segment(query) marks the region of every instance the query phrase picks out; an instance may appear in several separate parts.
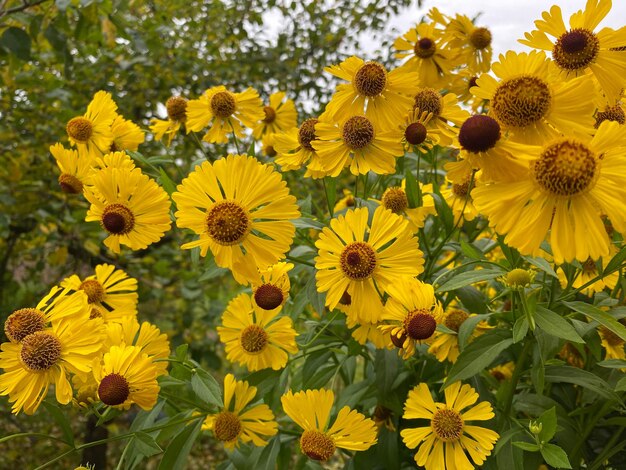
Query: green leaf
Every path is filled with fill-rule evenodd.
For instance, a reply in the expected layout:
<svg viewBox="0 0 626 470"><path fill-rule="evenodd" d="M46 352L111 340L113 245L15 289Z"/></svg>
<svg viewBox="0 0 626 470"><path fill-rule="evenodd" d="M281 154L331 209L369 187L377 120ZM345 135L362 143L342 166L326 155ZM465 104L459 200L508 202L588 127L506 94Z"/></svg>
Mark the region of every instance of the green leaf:
<svg viewBox="0 0 626 470"><path fill-rule="evenodd" d="M410 170L406 170L405 177L406 192L409 205L409 208L421 207L422 203L421 193L418 182L413 174Z"/></svg>
<svg viewBox="0 0 626 470"><path fill-rule="evenodd" d="M513 327L513 343L517 343L524 339L527 334L529 328L528 321L526 316L522 316L517 319Z"/></svg>
<svg viewBox="0 0 626 470"><path fill-rule="evenodd" d="M195 423L187 425L171 442L167 447L159 466L159 470L167 470L174 469L181 470L185 468L187 463L187 457L200 431L203 420L199 418Z"/></svg>
<svg viewBox="0 0 626 470"><path fill-rule="evenodd" d="M436 292L444 292L453 290L478 282L495 279L496 278L502 276L504 271L499 269L479 269L454 275L450 280L439 286L436 290Z"/></svg>
<svg viewBox="0 0 626 470"><path fill-rule="evenodd" d="M469 317L460 325L458 332L458 341L460 346L462 350L468 342L476 326L480 321L487 320L492 314L482 314Z"/></svg>
<svg viewBox="0 0 626 470"><path fill-rule="evenodd" d="M626 391L626 377L622 377L617 383L615 387L615 391L617 392L622 391Z"/></svg>
<svg viewBox="0 0 626 470"><path fill-rule="evenodd" d="M475 246L466 242L463 240L461 240L460 245L461 251L466 257L477 260L484 260L485 256L483 252Z"/></svg>
<svg viewBox="0 0 626 470"><path fill-rule="evenodd" d="M608 359L595 363L599 366L607 368L620 369L626 369L626 362L625 360L615 359Z"/></svg>
<svg viewBox="0 0 626 470"><path fill-rule="evenodd" d="M527 256L522 257L530 264L536 267L550 276L558 279L558 276L548 261L542 258L535 258Z"/></svg>
<svg viewBox="0 0 626 470"><path fill-rule="evenodd" d="M172 180L170 178L163 168L159 167L160 177L160 181L163 187L168 194L169 195L176 191L176 186Z"/></svg>
<svg viewBox="0 0 626 470"><path fill-rule="evenodd" d="M539 446L538 445L534 443L530 443L522 441L515 441L517 442L512 442L513 445L526 451L535 452L539 450Z"/></svg>
<svg viewBox="0 0 626 470"><path fill-rule="evenodd" d="M210 405L214 405L219 407L223 407L223 404L221 396L221 391L218 383L210 374L202 369L196 369L196 373L192 375L191 382L192 388L195 394L204 402Z"/></svg>
<svg viewBox="0 0 626 470"><path fill-rule="evenodd" d="M305 288L307 293L307 297L311 305L315 310L318 314L322 315L325 311L325 306L326 294L318 292L316 284L316 278L315 274L312 274Z"/></svg>
<svg viewBox="0 0 626 470"><path fill-rule="evenodd" d="M334 208L336 201L337 194L336 187L336 178L330 177L324 177L324 183L325 193L330 212L330 216L333 217L334 213Z"/></svg>
<svg viewBox="0 0 626 470"><path fill-rule="evenodd" d="M557 424L556 408L554 406L547 410L539 417L538 421L542 426L541 432L539 433L539 437L540 441L545 442L549 442L554 436L556 432Z"/></svg>
<svg viewBox="0 0 626 470"><path fill-rule="evenodd" d="M445 388L457 381L469 378L479 373L493 363L499 354L513 344L513 340L509 331L501 330L494 330L481 336L468 345L461 353L457 361L452 367L449 373L443 388Z"/></svg>
<svg viewBox="0 0 626 470"><path fill-rule="evenodd" d="M546 366L545 378L547 382L556 383L561 382L575 384L586 388L607 399L619 401L619 397L612 391L608 383L599 377L592 373L584 370L569 366Z"/></svg>
<svg viewBox="0 0 626 470"><path fill-rule="evenodd" d="M153 437L146 433L142 432L136 432L134 442L135 446L139 453L147 457L155 455L163 451L157 443Z"/></svg>
<svg viewBox="0 0 626 470"><path fill-rule="evenodd" d="M567 455L563 449L556 445L552 444L545 444L540 451L547 464L553 467L557 468L561 468L570 469L572 468L568 459Z"/></svg>
<svg viewBox="0 0 626 470"><path fill-rule="evenodd" d="M0 46L5 48L18 58L25 61L31 60L31 38L25 31L20 28L12 26L4 30L3 34L0 38Z"/></svg>
<svg viewBox="0 0 626 470"><path fill-rule="evenodd" d="M254 470L274 470L276 467L276 463L281 447L280 439L280 435L276 435L264 448L259 458L254 464Z"/></svg>
<svg viewBox="0 0 626 470"><path fill-rule="evenodd" d="M620 250L607 264L603 271L603 277L612 272L616 270L622 266L626 260L626 247Z"/></svg>
<svg viewBox="0 0 626 470"><path fill-rule="evenodd" d="M48 401L43 401L43 405L51 416L55 422L61 429L65 442L72 446L74 445L74 435L70 423L66 414L60 408L57 404L46 402Z"/></svg>
<svg viewBox="0 0 626 470"><path fill-rule="evenodd" d="M564 318L556 313L549 310L541 306L537 306L534 315L535 320L538 326L548 334L573 342L584 344L585 342L579 335L571 324Z"/></svg>
<svg viewBox="0 0 626 470"><path fill-rule="evenodd" d="M562 302L568 307L591 318L599 323L621 338L622 340L626 341L626 328L617 320L612 316L604 311L596 307L586 303L578 301L573 302Z"/></svg>

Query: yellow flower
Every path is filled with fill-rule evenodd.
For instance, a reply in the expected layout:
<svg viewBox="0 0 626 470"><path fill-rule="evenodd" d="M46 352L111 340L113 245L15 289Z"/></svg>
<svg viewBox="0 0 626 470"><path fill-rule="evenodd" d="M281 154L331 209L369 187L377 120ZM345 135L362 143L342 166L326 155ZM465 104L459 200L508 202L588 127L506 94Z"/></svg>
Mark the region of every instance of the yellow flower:
<svg viewBox="0 0 626 470"><path fill-rule="evenodd" d="M437 324L442 322L443 316L443 311L441 306L434 294L433 286L411 278L395 279L389 291L390 297L386 302L382 318L383 323L379 328L399 350L400 354L406 359L414 355L417 343L429 339L434 334Z"/></svg>
<svg viewBox="0 0 626 470"><path fill-rule="evenodd" d="M122 270L108 264L96 265L95 274L88 277L83 281L75 274L62 281L61 286L75 290L84 291L87 295L91 317L102 317L105 322L121 320L128 316L135 318L137 311L138 296L137 292L137 281Z"/></svg>
<svg viewBox="0 0 626 470"><path fill-rule="evenodd" d="M294 354L299 350L294 339L297 335L291 320L288 316L276 317L280 309L265 310L254 304L248 294L243 293L231 300L222 317L222 326L216 327L221 340L225 345L225 349L228 360L246 366L250 371L254 371L271 368L278 371L286 365L289 353Z"/></svg>
<svg viewBox="0 0 626 470"><path fill-rule="evenodd" d="M438 144L440 140L440 132L437 128L429 124L433 116L432 112L422 111L418 108L414 107L407 114L404 121L398 126L403 134L402 142L406 151L419 152L425 154L432 150L434 146Z"/></svg>
<svg viewBox="0 0 626 470"><path fill-rule="evenodd" d="M491 48L492 36L491 31L485 27L476 27L473 23L470 18L465 15L456 14L454 18L449 21L445 31L453 37L449 42L449 47L460 50L461 54L461 60L472 73L486 72L490 69L492 57L492 46Z"/></svg>
<svg viewBox="0 0 626 470"><path fill-rule="evenodd" d="M546 56L544 52L518 53L509 50L505 55L501 55L498 62L494 63L492 68L499 81L491 75L483 74L477 80L477 86L470 90L479 98L490 100L490 112L499 123L503 132L507 132L512 140L529 144L540 145L548 139L557 137L561 134L570 134L574 133L591 134L593 129L593 99L580 99L581 96L590 97L594 95L593 82L587 76L565 82L554 73L554 65Z"/></svg>
<svg viewBox="0 0 626 470"><path fill-rule="evenodd" d="M254 406L247 406L255 399L257 388L244 381L236 381L232 374L227 374L224 379L224 408L218 413L207 417L202 427L203 430L212 430L216 438L224 443L226 448L233 449L241 442L246 443L251 442L256 446L265 446L268 439L277 433L278 427L271 409L265 404L258 404Z"/></svg>
<svg viewBox="0 0 626 470"><path fill-rule="evenodd" d="M167 100L166 105L168 120L162 120L155 118L151 119L150 129L155 135L155 140L160 140L166 135L166 145L169 146L182 125L186 122L187 116L187 101L185 98L178 96L172 96Z"/></svg>
<svg viewBox="0 0 626 470"><path fill-rule="evenodd" d="M452 334L444 332L436 331L433 336L428 352L434 355L441 362L447 360L454 364L460 355L458 335L459 328L467 318L474 316L476 314L471 314L459 309L452 309L444 313L441 323L457 334ZM482 334L491 327L485 322L481 320L475 328L471 338L473 338Z"/></svg>
<svg viewBox="0 0 626 470"><path fill-rule="evenodd" d="M253 304L265 310L276 312L282 307L288 298L291 285L288 274L289 271L294 268L294 264L281 261L264 269L259 269L257 278L251 280L252 292L252 300Z"/></svg>
<svg viewBox="0 0 626 470"><path fill-rule="evenodd" d="M124 119L121 115L117 115L113 121L111 126L112 138L113 140L110 146L109 152L123 151L127 150L134 151L138 151L138 146L144 142L145 138L144 132L136 124L129 120Z"/></svg>
<svg viewBox="0 0 626 470"><path fill-rule="evenodd" d="M594 292L602 292L605 288L614 289L619 280L619 271L614 272L606 275L602 275L602 268L609 261L610 257L606 257L595 262L591 257L582 263L582 268L574 279L571 285L575 290L593 280L595 281L580 291L584 295L593 296ZM557 271L562 289L568 285L568 280L562 267L558 267ZM616 254L616 251L611 244L610 254L612 256ZM600 269L597 268L600 263ZM600 278L595 280L598 276Z"/></svg>
<svg viewBox="0 0 626 470"><path fill-rule="evenodd" d="M120 409L128 409L132 404L136 404L146 411L152 409L156 403L160 388L157 382L157 370L151 360L140 348L133 346L113 346L104 356L101 364L95 361L93 372L95 380L98 385L97 393L100 400L106 405Z"/></svg>
<svg viewBox="0 0 626 470"><path fill-rule="evenodd" d="M402 440L408 448L413 449L419 446L415 458L417 465L422 466L427 470L470 470L474 467L463 450L467 450L475 465L482 465L491 452L500 435L489 429L467 424L471 420L488 420L494 417L491 405L487 402L481 402L463 413L462 410L474 404L479 397L473 388L466 384L462 386L458 381L445 389L446 403L435 403L426 384L420 383L410 391L404 407L403 419L428 419L431 425L425 427L407 428L401 431Z"/></svg>
<svg viewBox="0 0 626 470"><path fill-rule="evenodd" d="M605 348L606 354L606 359L626 359L626 353L624 348L625 342L624 340L604 326L599 326L598 331L601 341L601 345Z"/></svg>
<svg viewBox="0 0 626 470"><path fill-rule="evenodd" d="M84 185L88 184L89 179L92 173L93 158L83 151L71 150L65 148L59 143L50 147L50 151L54 157L58 167L61 171L58 181L62 191L69 194L77 194L82 193Z"/></svg>
<svg viewBox="0 0 626 470"><path fill-rule="evenodd" d="M228 90L223 85L208 89L199 99L187 101L187 117L186 124L187 132L198 132L209 126L209 130L203 138L204 142L224 144L228 142L227 134L233 132L237 138L243 137L243 126L252 128L265 117L262 102L256 90L249 88L241 93L234 93Z"/></svg>
<svg viewBox="0 0 626 470"><path fill-rule="evenodd" d="M437 89L426 87L417 90L414 96L413 109L414 116L422 116L424 112L430 117L428 120L424 119L422 123L430 134L439 137L438 144L442 146L448 146L452 144L459 132L458 127L470 116L469 112L460 107L457 96L453 93L449 93L442 95Z"/></svg>
<svg viewBox="0 0 626 470"><path fill-rule="evenodd" d="M93 99L88 106L85 115L72 118L66 125L66 129L70 143L78 148L79 152L86 154L93 158L100 156L109 151L113 137L111 130L111 126L116 116L117 106L112 99L110 94L104 91L100 91L95 94Z"/></svg>
<svg viewBox="0 0 626 470"><path fill-rule="evenodd" d="M311 118L304 121L299 128L293 128L283 133L276 134L275 139L275 148L277 155L275 160L276 164L280 165L282 171L299 170L303 165L308 164L304 177L323 178L326 174L318 155L312 144L313 141L317 140L316 127L319 119Z"/></svg>
<svg viewBox="0 0 626 470"><path fill-rule="evenodd" d="M377 429L374 422L360 413L345 406L340 410L334 423L330 426L330 417L334 399L333 391L325 389L301 391L294 394L291 390L281 397L281 403L286 414L299 426L304 430L300 438L300 445L302 453L314 460L327 461L333 456L337 448L356 451L363 451L368 449L377 442Z"/></svg>
<svg viewBox="0 0 626 470"><path fill-rule="evenodd" d="M98 221L108 234L103 243L115 253L120 253L120 245L124 245L134 250L144 249L149 245L160 240L165 232L169 230L171 223L169 212L170 208L170 200L168 194L153 180L143 174L139 168L130 169L126 168L107 167L96 172L92 179L93 187L85 187L84 195L91 204L86 216L85 221Z"/></svg>
<svg viewBox="0 0 626 470"><path fill-rule="evenodd" d="M290 99L285 100L286 92L278 92L270 95L269 100L269 105L263 108L265 116L253 129L253 135L256 139L260 139L264 135L284 132L297 126L297 113L294 102Z"/></svg>
<svg viewBox="0 0 626 470"><path fill-rule="evenodd" d="M177 205L176 219L179 228L189 228L199 235L199 239L182 245L183 250L200 246L202 257L211 249L218 266L229 268L238 282L246 285L251 278L258 276L255 266L269 266L281 259L290 248L295 232L295 226L289 221L300 216L295 197L289 194L289 190L278 172L271 166L258 162L255 158L244 155L230 155L213 163L205 162L196 168L177 188L172 196Z"/></svg>
<svg viewBox="0 0 626 470"><path fill-rule="evenodd" d="M108 167L123 168L130 170L135 168L134 160L132 160L130 156L124 152L111 152L106 154L102 157L98 157L95 161L95 165L94 166L98 169L103 169Z"/></svg>
<svg viewBox="0 0 626 470"><path fill-rule="evenodd" d="M401 187L388 187L383 194L381 198L381 205L396 214L401 215L406 215L409 222L409 229L414 233L424 226L424 223L427 216L436 214L434 199L432 195L433 191L432 184L423 185L420 181L419 185L421 194L421 204L417 207L411 208L405 191L406 181L403 179L401 183Z"/></svg>
<svg viewBox="0 0 626 470"><path fill-rule="evenodd" d="M471 191L474 186L472 165L468 160L462 160L457 162L450 162L443 166L447 172L447 184L441 187L441 195L452 210L455 221L462 219L469 221L473 220L478 214L478 212L474 205Z"/></svg>
<svg viewBox="0 0 626 470"><path fill-rule="evenodd" d="M338 200L335 205L333 209L333 213L337 214L336 213L345 209L350 209L356 207L356 201L352 193L349 189L343 189L343 197Z"/></svg>
<svg viewBox="0 0 626 470"><path fill-rule="evenodd" d="M518 40L520 43L538 49L548 50L552 52L552 59L561 72L561 81L573 77L591 72L600 84L607 98L611 100L619 97L624 87L624 76L626 76L626 55L621 48L626 44L626 27L616 31L610 28L604 28L596 33L594 31L609 12L612 5L611 0L588 0L584 10L574 13L570 18L568 31L565 25L560 7L554 5L549 11L544 11L541 20L535 21L536 30L525 34L525 39ZM589 96L582 94L578 96Z"/></svg>
<svg viewBox="0 0 626 470"><path fill-rule="evenodd" d="M623 164L623 157L626 139L618 123L608 121L601 124L593 138L561 138L551 141L542 147L527 147L527 151L521 157L529 160L530 166L526 176L519 181L481 185L472 190L472 196L477 208L489 218L490 224L500 234L506 234L505 242L525 254L539 254L541 242L549 238L555 262L559 264L576 259L584 263L589 257L596 259L609 254L610 242L602 217L606 215L618 232L626 231L626 184L626 170Z"/></svg>
<svg viewBox="0 0 626 470"><path fill-rule="evenodd" d="M321 116L319 122L314 126L318 140L312 141L312 145L317 152L323 170L327 176L338 176L343 168L349 166L353 175L366 174L370 171L379 174L389 174L395 172L395 162L396 158L404 155L401 131L396 127L386 131L377 123L361 115L354 115L343 119L339 122L331 121L323 121Z"/></svg>
<svg viewBox="0 0 626 470"><path fill-rule="evenodd" d="M9 402L13 403L12 411L15 415L23 409L26 414L33 414L47 394L50 384L55 383L56 400L63 405L72 401L72 390L68 377L70 373L87 373L91 370L93 359L100 353L103 334L102 323L95 323L89 320L86 295L82 293L75 293L82 303L83 315L75 315L52 322L51 326L34 332L22 338L19 343L7 342L0 346L0 365L5 371L0 377L0 395L9 395Z"/></svg>
<svg viewBox="0 0 626 470"><path fill-rule="evenodd" d="M344 121L355 115L363 115L383 129L394 127L411 105L412 101L411 97L415 92L419 78L417 74L404 68L395 69L389 72L382 64L372 61L366 62L356 56L351 56L338 65L326 67L325 71L350 83L338 85L335 93L328 104L322 119Z"/></svg>
<svg viewBox="0 0 626 470"><path fill-rule="evenodd" d="M273 158L277 156L277 152L275 148L276 142L276 138L277 134L273 133L265 133L262 138L262 149L264 154L269 158Z"/></svg>
<svg viewBox="0 0 626 470"><path fill-rule="evenodd" d="M352 308L356 320L360 323L376 323L382 312L382 305L380 296L402 276L416 276L423 271L423 254L419 249L417 240L408 228L408 222L401 217L382 207L377 208L373 216L371 227L368 227L369 208L365 207L350 211L331 220L330 227L324 228L315 244L319 251L315 260L316 266L317 291L326 293L326 305L333 310L346 292L351 296Z"/></svg>
<svg viewBox="0 0 626 470"><path fill-rule="evenodd" d="M512 360L508 362L489 369L489 374L495 378L499 382L503 382L512 378L513 372L515 368L515 364Z"/></svg>
<svg viewBox="0 0 626 470"><path fill-rule="evenodd" d="M596 130L603 121L614 121L623 126L626 122L626 104L622 99L611 102L607 102L605 101L597 108L595 116L596 121L595 126Z"/></svg>

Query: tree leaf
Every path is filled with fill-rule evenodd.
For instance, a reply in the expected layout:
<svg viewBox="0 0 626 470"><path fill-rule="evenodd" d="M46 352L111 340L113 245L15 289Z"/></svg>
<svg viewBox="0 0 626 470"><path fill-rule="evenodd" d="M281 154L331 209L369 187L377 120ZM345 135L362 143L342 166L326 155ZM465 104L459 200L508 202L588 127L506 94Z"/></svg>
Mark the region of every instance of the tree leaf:
<svg viewBox="0 0 626 470"><path fill-rule="evenodd" d="M578 301L572 302L562 302L568 307L591 318L599 323L621 338L622 340L626 341L626 328L617 320L612 316L596 307L586 303Z"/></svg>
<svg viewBox="0 0 626 470"><path fill-rule="evenodd" d="M22 60L27 61L31 59L31 38L25 31L20 28L12 26L4 30L3 34L0 38L0 46L2 46L12 53L13 55Z"/></svg>
<svg viewBox="0 0 626 470"><path fill-rule="evenodd" d="M553 444L545 444L540 450L541 453L547 464L553 467L557 468L561 468L570 469L572 468L567 456L564 450L558 446Z"/></svg>
<svg viewBox="0 0 626 470"><path fill-rule="evenodd" d="M223 407L223 404L221 396L221 390L216 380L207 372L202 369L196 369L196 371L191 378L191 383L194 393L204 402L210 405L214 405L219 407Z"/></svg>
<svg viewBox="0 0 626 470"><path fill-rule="evenodd" d="M167 447L159 466L159 470L167 470L174 469L181 470L185 468L187 463L187 457L200 431L203 420L199 418L196 422L188 425L175 437Z"/></svg>
<svg viewBox="0 0 626 470"><path fill-rule="evenodd" d="M585 342L579 335L571 324L564 318L556 313L541 306L537 306L534 315L535 320L538 326L548 334L573 342L584 344Z"/></svg>

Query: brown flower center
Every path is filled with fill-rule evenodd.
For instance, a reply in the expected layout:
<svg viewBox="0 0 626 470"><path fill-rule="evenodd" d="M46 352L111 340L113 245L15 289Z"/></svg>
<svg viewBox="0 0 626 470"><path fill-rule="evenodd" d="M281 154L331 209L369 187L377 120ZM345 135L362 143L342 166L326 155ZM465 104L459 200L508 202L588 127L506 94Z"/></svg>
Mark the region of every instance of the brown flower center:
<svg viewBox="0 0 626 470"><path fill-rule="evenodd" d="M535 76L520 76L502 82L497 88L491 103L493 112L499 121L509 127L525 127L533 124L540 120L548 113L551 103L551 94L547 83Z"/></svg>
<svg viewBox="0 0 626 470"><path fill-rule="evenodd" d="M4 326L4 330L7 337L11 342L19 342L27 336L31 334L44 329L45 325L45 314L40 310L33 308L25 308L14 311L6 320Z"/></svg>
<svg viewBox="0 0 626 470"><path fill-rule="evenodd" d="M469 316L465 311L459 310L453 310L446 315L444 322L445 326L451 330L458 332L461 325Z"/></svg>
<svg viewBox="0 0 626 470"><path fill-rule="evenodd" d="M340 256L340 266L345 276L353 280L363 280L369 278L375 268L377 263L375 250L367 243L363 242L353 242L345 246Z"/></svg>
<svg viewBox="0 0 626 470"><path fill-rule="evenodd" d="M425 126L420 122L415 122L408 125L406 129L404 134L406 141L410 144L414 145L418 145L424 142L427 136L427 130Z"/></svg>
<svg viewBox="0 0 626 470"><path fill-rule="evenodd" d="M351 296L346 289L342 295L342 296L339 301L340 304L349 306L350 304L351 306Z"/></svg>
<svg viewBox="0 0 626 470"><path fill-rule="evenodd" d="M62 349L60 340L52 334L41 331L36 331L22 339L22 348L20 354L21 359L25 366L32 371L43 371L47 370L56 364L61 357L61 351Z"/></svg>
<svg viewBox="0 0 626 470"><path fill-rule="evenodd" d="M215 203L208 212L206 220L208 235L217 243L224 246L234 245L240 243L250 231L251 222L248 213L238 202L225 200Z"/></svg>
<svg viewBox="0 0 626 470"><path fill-rule="evenodd" d="M433 114L432 118L435 119L439 117L442 111L443 107L441 94L436 90L432 88L422 88L414 97L414 104L413 108L421 113L425 112Z"/></svg>
<svg viewBox="0 0 626 470"><path fill-rule="evenodd" d="M476 115L467 119L463 124L459 132L459 141L462 147L467 150L475 153L484 152L494 147L500 138L500 126L496 120L486 115Z"/></svg>
<svg viewBox="0 0 626 470"><path fill-rule="evenodd" d="M602 334L604 341L610 346L624 346L624 341L619 336L604 326L600 326L599 328Z"/></svg>
<svg viewBox="0 0 626 470"><path fill-rule="evenodd" d="M89 319L92 320L96 318L104 318L104 314L102 309L99 307L95 305L91 305Z"/></svg>
<svg viewBox="0 0 626 470"><path fill-rule="evenodd" d="M441 440L445 442L456 441L461 437L464 425L462 417L457 411L450 409L439 409L434 414L431 421L431 426L435 435Z"/></svg>
<svg viewBox="0 0 626 470"><path fill-rule="evenodd" d="M134 215L129 208L122 204L115 203L107 205L104 209L101 222L101 226L109 233L115 235L122 235L130 233L135 225L135 220Z"/></svg>
<svg viewBox="0 0 626 470"><path fill-rule="evenodd" d="M79 289L84 291L87 295L88 299L88 303L93 303L100 302L104 299L105 293L104 288L100 282L94 279L89 279L84 281L83 281L79 287Z"/></svg>
<svg viewBox="0 0 626 470"><path fill-rule="evenodd" d="M277 152L273 146L269 145L268 144L265 148L265 152L268 157L275 157L277 154Z"/></svg>
<svg viewBox="0 0 626 470"><path fill-rule="evenodd" d="M595 154L583 144L572 140L565 140L548 146L531 166L535 180L544 189L555 195L564 196L571 196L586 190L592 183L596 175L597 163Z"/></svg>
<svg viewBox="0 0 626 470"><path fill-rule="evenodd" d="M318 122L318 120L314 118L306 119L302 124L298 132L298 141L301 146L307 150L314 152L315 150L311 144L311 142L317 138L315 132L315 126Z"/></svg>
<svg viewBox="0 0 626 470"><path fill-rule="evenodd" d="M404 329L409 337L415 340L423 340L431 337L435 331L436 327L436 321L428 309L421 308L408 312L404 320Z"/></svg>
<svg viewBox="0 0 626 470"><path fill-rule="evenodd" d="M590 256L582 265L583 272L587 274L595 273L597 272L597 268L596 263Z"/></svg>
<svg viewBox="0 0 626 470"><path fill-rule="evenodd" d="M353 116L346 121L343 126L342 133L344 143L352 150L359 150L364 148L372 142L374 138L374 128L372 122L367 118L363 116Z"/></svg>
<svg viewBox="0 0 626 470"><path fill-rule="evenodd" d="M563 69L570 71L577 70L585 67L594 62L598 55L600 47L600 43L598 38L593 32L583 28L577 28L561 35L555 44L552 53L553 58L557 65Z"/></svg>
<svg viewBox="0 0 626 470"><path fill-rule="evenodd" d="M467 180L466 182L458 184L453 184L452 187L452 191L455 196L461 198L465 198L469 196L470 186L470 180Z"/></svg>
<svg viewBox="0 0 626 470"><path fill-rule="evenodd" d="M92 121L84 117L80 116L72 118L67 124L66 127L66 131L69 137L73 139L78 142L83 143L87 142L93 133L93 126Z"/></svg>
<svg viewBox="0 0 626 470"><path fill-rule="evenodd" d="M423 37L419 39L416 43L414 47L414 51L417 56L423 59L426 59L431 57L435 54L436 50L436 46L434 41L430 38Z"/></svg>
<svg viewBox="0 0 626 470"><path fill-rule="evenodd" d="M211 99L210 103L210 107L211 111L216 117L220 118L225 119L229 117L235 112L236 108L236 102L235 98L233 94L227 91L221 91L214 94Z"/></svg>
<svg viewBox="0 0 626 470"><path fill-rule="evenodd" d="M269 337L266 331L258 325L252 324L245 327L241 333L240 342L243 349L250 354L258 354L263 351L269 342Z"/></svg>
<svg viewBox="0 0 626 470"><path fill-rule="evenodd" d="M102 403L111 406L121 405L125 402L130 394L130 388L127 379L118 373L111 373L102 378L98 388L98 395Z"/></svg>
<svg viewBox="0 0 626 470"><path fill-rule="evenodd" d="M168 99L166 103L166 107L169 119L173 121L180 122L185 122L186 120L187 101L185 98L178 96L173 96Z"/></svg>
<svg viewBox="0 0 626 470"><path fill-rule="evenodd" d="M492 38L492 34L487 28L483 27L478 27L473 30L469 37L470 42L475 49L481 50L486 48L491 45Z"/></svg>
<svg viewBox="0 0 626 470"><path fill-rule="evenodd" d="M602 122L607 121L612 121L617 122L621 125L625 124L626 120L626 115L622 107L618 104L614 106L606 106L604 111L598 111L596 114L596 119L595 128L598 128Z"/></svg>
<svg viewBox="0 0 626 470"><path fill-rule="evenodd" d="M218 440L225 442L233 441L238 437L242 430L241 422L236 414L229 411L222 411L215 418L213 430L215 435Z"/></svg>
<svg viewBox="0 0 626 470"><path fill-rule="evenodd" d="M81 193L83 188L83 184L76 176L64 173L59 176L58 181L62 191L68 194L77 194Z"/></svg>
<svg viewBox="0 0 626 470"><path fill-rule="evenodd" d="M396 335L395 336L392 332L390 335L391 340L394 345L398 348L403 348L404 344L405 341L407 337L406 333L403 331Z"/></svg>
<svg viewBox="0 0 626 470"><path fill-rule="evenodd" d="M276 117L276 112L273 108L269 106L265 106L264 109L265 117L262 121L266 123L271 123L275 121Z"/></svg>
<svg viewBox="0 0 626 470"><path fill-rule="evenodd" d="M385 208L390 210L395 213L398 214L402 212L408 208L408 199L406 194L404 190L400 187L389 187L384 193L382 197L382 203Z"/></svg>
<svg viewBox="0 0 626 470"><path fill-rule="evenodd" d="M361 66L355 75L354 82L353 80L354 87L359 94L368 97L374 97L381 94L385 89L387 82L387 71L382 65L376 62L367 62Z"/></svg>
<svg viewBox="0 0 626 470"><path fill-rule="evenodd" d="M283 303L284 297L282 289L273 284L267 283L258 287L254 293L254 297L255 301L259 307L265 310L272 310L278 307Z"/></svg>
<svg viewBox="0 0 626 470"><path fill-rule="evenodd" d="M328 461L333 455L335 453L336 447L332 438L321 432L316 430L305 430L300 439L301 451L311 459L319 461Z"/></svg>

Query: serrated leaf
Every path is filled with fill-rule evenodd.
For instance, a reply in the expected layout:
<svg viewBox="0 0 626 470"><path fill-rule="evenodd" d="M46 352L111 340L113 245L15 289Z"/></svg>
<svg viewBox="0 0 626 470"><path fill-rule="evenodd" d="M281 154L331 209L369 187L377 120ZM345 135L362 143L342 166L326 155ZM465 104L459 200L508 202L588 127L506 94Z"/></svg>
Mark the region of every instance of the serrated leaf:
<svg viewBox="0 0 626 470"><path fill-rule="evenodd" d="M530 443L522 441L516 441L511 443L513 444L513 445L526 451L535 452L539 450L539 446L538 445L534 443Z"/></svg>
<svg viewBox="0 0 626 470"><path fill-rule="evenodd" d="M567 320L556 313L541 306L537 306L534 315L537 326L549 334L572 342L584 344L585 342L579 335L571 324Z"/></svg>
<svg viewBox="0 0 626 470"><path fill-rule="evenodd" d="M553 444L545 444L540 451L547 464L558 469L559 468L571 469L572 468L565 451L558 446Z"/></svg>
<svg viewBox="0 0 626 470"><path fill-rule="evenodd" d="M557 425L557 421L556 408L552 407L544 412L538 419L538 422L541 423L542 428L539 434L540 441L545 442L549 442L554 436L556 432Z"/></svg>
<svg viewBox="0 0 626 470"><path fill-rule="evenodd" d="M436 292L445 292L457 289L475 283L494 279L503 275L504 270L490 269L480 269L456 274L449 280L437 287Z"/></svg>
<svg viewBox="0 0 626 470"><path fill-rule="evenodd" d="M203 420L199 419L196 422L187 426L180 432L177 435L167 447L159 466L159 470L167 470L174 469L181 470L185 468L187 464L187 458L190 451L193 446L201 428Z"/></svg>
<svg viewBox="0 0 626 470"><path fill-rule="evenodd" d="M223 407L223 404L221 394L221 390L216 380L207 372L201 369L196 369L196 373L192 375L191 382L192 388L195 394L204 402L210 405L214 405L219 407Z"/></svg>
<svg viewBox="0 0 626 470"><path fill-rule="evenodd" d="M600 309L584 302L574 301L576 302L562 302L568 307L591 318L599 323L621 338L622 340L626 341L626 328L617 320L614 317Z"/></svg>

